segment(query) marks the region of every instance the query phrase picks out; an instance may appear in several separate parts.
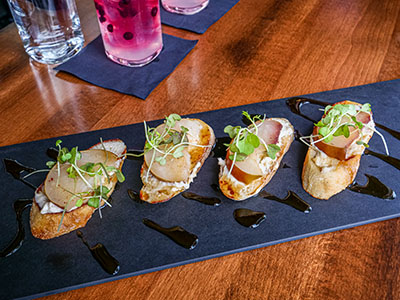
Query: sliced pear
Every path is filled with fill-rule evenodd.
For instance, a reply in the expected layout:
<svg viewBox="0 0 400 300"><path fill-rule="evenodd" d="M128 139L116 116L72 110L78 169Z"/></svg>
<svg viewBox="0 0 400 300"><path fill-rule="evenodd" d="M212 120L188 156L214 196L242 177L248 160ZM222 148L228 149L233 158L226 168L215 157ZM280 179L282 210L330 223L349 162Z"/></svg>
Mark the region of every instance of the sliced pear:
<svg viewBox="0 0 400 300"><path fill-rule="evenodd" d="M354 127L349 126L350 135L347 139L345 136L339 136L335 137L328 143L321 141L314 144L327 155L331 157L335 158L339 160L345 160L349 159L351 154L348 150L360 137L360 133L358 129ZM367 125L371 119L371 115L365 112L360 112L356 117L357 121ZM313 135L318 135L318 127L314 127ZM341 123L349 122L349 119L345 117L342 119Z"/></svg>
<svg viewBox="0 0 400 300"><path fill-rule="evenodd" d="M253 153L248 156L242 161L236 161L232 169L231 174L238 180L247 184L248 184L255 180L264 175L264 174L260 166L262 159L266 157L267 153L265 147L261 142L260 146L255 149ZM282 124L280 122L272 120L265 120L258 128L258 137L264 140L265 144L274 144L278 143L279 139L280 132L282 128ZM227 168L230 170L233 162L228 158L232 154L228 149L226 159Z"/></svg>
<svg viewBox="0 0 400 300"><path fill-rule="evenodd" d="M147 152L144 157L145 162L148 167L151 165L151 169L150 170L152 174L161 180L171 182L185 181L189 178L190 174L190 168L191 164L190 159L190 155L186 147L182 152L183 156L179 158L175 158L169 154L166 158L166 164L162 165L154 160L156 158L164 155L153 149ZM166 147L160 147L160 151L161 150ZM155 155L154 159L152 164L153 155Z"/></svg>
<svg viewBox="0 0 400 300"><path fill-rule="evenodd" d="M44 190L46 195L50 201L62 208L66 207L67 211L76 205L76 201L80 198L72 196L75 194L84 193L93 190L78 176L74 179L68 177L67 169L70 167L70 164L60 164L60 171L59 184L57 187L58 170L56 164L49 172L44 183ZM81 166L89 162L94 163L102 163L106 166L115 166L118 159L116 155L110 152L99 149L91 149L89 150L81 151L82 157L81 159L77 161L77 165ZM93 187L95 186L95 177L92 177L87 174L83 176L89 184ZM109 188L113 185L108 182L106 175L103 174L102 179L102 183ZM101 166L96 166L94 170L98 170Z"/></svg>

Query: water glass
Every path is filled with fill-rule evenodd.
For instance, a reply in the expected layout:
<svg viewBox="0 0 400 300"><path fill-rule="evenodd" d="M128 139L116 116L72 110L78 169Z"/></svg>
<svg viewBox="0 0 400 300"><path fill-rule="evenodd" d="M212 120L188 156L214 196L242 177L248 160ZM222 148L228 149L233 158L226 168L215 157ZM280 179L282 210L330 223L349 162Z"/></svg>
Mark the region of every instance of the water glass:
<svg viewBox="0 0 400 300"><path fill-rule="evenodd" d="M122 65L132 67L139 67L148 64L158 56L161 51L163 46L159 6L159 0L95 0L95 6L104 46L107 57L113 61Z"/></svg>
<svg viewBox="0 0 400 300"><path fill-rule="evenodd" d="M161 0L162 2L163 7L168 11L172 13L174 13L186 15L192 15L197 13L206 8L209 2L209 0Z"/></svg>
<svg viewBox="0 0 400 300"><path fill-rule="evenodd" d="M83 46L84 38L81 30L80 21L74 0L7 0L24 47L29 56L36 61L47 64L56 64L64 62L79 52Z"/></svg>

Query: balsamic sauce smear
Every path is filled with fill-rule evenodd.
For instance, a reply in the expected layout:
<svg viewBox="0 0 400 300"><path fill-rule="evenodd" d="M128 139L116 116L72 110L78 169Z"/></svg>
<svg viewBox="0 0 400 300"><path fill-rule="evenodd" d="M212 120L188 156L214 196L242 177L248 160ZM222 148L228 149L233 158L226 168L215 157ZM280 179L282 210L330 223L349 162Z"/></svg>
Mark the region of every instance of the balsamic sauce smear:
<svg viewBox="0 0 400 300"><path fill-rule="evenodd" d="M225 158L226 154L227 148L224 144L228 144L232 141L231 140L229 136L227 137L220 137L216 138L216 141L211 152L211 157L220 158Z"/></svg>
<svg viewBox="0 0 400 300"><path fill-rule="evenodd" d="M22 214L24 209L31 206L32 204L32 199L20 199L15 201L13 206L16 214L16 218L18 223L18 226L16 235L9 245L4 249L5 250L0 251L0 257L6 257L13 254L14 253L22 246L25 236L25 232L22 221Z"/></svg>
<svg viewBox="0 0 400 300"><path fill-rule="evenodd" d="M77 236L80 238L90 251L92 255L95 259L101 266L106 272L112 275L116 275L119 272L120 268L119 262L112 256L109 253L103 244L99 243L92 247L91 248L85 239L82 232L79 229L77 232Z"/></svg>
<svg viewBox="0 0 400 300"><path fill-rule="evenodd" d="M234 217L237 222L243 226L252 228L256 228L257 227L265 220L266 216L264 212L255 211L248 209L243 208L239 209L234 210Z"/></svg>
<svg viewBox="0 0 400 300"><path fill-rule="evenodd" d="M195 248L198 242L198 237L179 226L175 226L170 228L165 228L154 222L150 220L145 218L144 220L143 218L143 224L165 235L179 245L187 249L191 250Z"/></svg>
<svg viewBox="0 0 400 300"><path fill-rule="evenodd" d="M309 104L309 103L318 105L323 106L331 105L331 103L326 102L314 99L301 97L294 97L287 100L286 103L292 112L314 123L318 122L301 113L301 108L303 104ZM376 126L384 130L390 134L394 137L400 140L400 132L396 131L376 122L375 124Z"/></svg>
<svg viewBox="0 0 400 300"><path fill-rule="evenodd" d="M55 147L51 147L46 150L46 152L47 156L56 161L57 161L59 152L58 149L54 148Z"/></svg>
<svg viewBox="0 0 400 300"><path fill-rule="evenodd" d="M185 198L190 200L194 200L203 204L213 206L219 206L221 205L221 201L219 198L213 197L209 197L203 196L190 192L183 192L182 195Z"/></svg>
<svg viewBox="0 0 400 300"><path fill-rule="evenodd" d="M138 192L131 189L128 189L127 192L129 197L135 202L142 204L147 203L147 202L140 199L140 196Z"/></svg>
<svg viewBox="0 0 400 300"><path fill-rule="evenodd" d="M288 193L286 197L282 199L265 191L266 190L262 190L258 195L258 196L281 203L285 204L294 208L302 212L307 213L311 212L312 208L309 204L300 198L297 194L292 191L288 191Z"/></svg>
<svg viewBox="0 0 400 300"><path fill-rule="evenodd" d="M20 181L34 190L38 189L32 184L21 177L21 173L24 171L30 173L35 171L36 169L26 166L22 164L15 160L6 158L4 159L3 159L5 167L6 172L10 173L15 179Z"/></svg>
<svg viewBox="0 0 400 300"><path fill-rule="evenodd" d="M365 149L364 154L367 155L371 155L376 157L382 160L396 168L400 170L400 160L398 159L384 154L378 153L368 149Z"/></svg>
<svg viewBox="0 0 400 300"><path fill-rule="evenodd" d="M392 189L388 187L380 181L375 177L367 174L364 175L368 178L366 185L362 186L355 182L348 186L348 189L352 191L360 193L369 195L383 199L385 199L392 200L396 198L396 194Z"/></svg>

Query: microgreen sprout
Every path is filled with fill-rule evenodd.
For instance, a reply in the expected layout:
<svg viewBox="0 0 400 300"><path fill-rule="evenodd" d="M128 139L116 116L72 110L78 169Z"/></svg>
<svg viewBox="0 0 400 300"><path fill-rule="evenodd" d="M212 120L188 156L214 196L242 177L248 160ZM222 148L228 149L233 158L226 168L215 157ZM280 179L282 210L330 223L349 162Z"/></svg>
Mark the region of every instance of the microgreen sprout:
<svg viewBox="0 0 400 300"><path fill-rule="evenodd" d="M224 132L228 134L233 141L229 144L224 144L230 151L229 159L233 162L229 171L229 175L231 173L234 165L238 161L242 161L246 159L249 155L253 153L255 149L262 145L265 149L268 157L275 159L277 154L281 149L278 145L274 144L267 144L263 139L258 136L258 129L265 120L265 116L256 115L252 117L248 112L244 111L241 113L252 123L247 127L243 128L239 126L233 126L229 125L224 128Z"/></svg>
<svg viewBox="0 0 400 300"><path fill-rule="evenodd" d="M50 161L45 164L50 168L53 168L57 163L57 168L58 176L56 185L71 194L71 196L64 208L61 220L58 229L60 230L63 219L68 206L72 200L77 198L75 205L77 207L81 207L85 200L88 205L95 208L99 208L99 213L101 217L100 205L103 200L108 206L112 206L107 201L110 189L102 184L102 179L105 175L108 184L111 182L111 177L114 173L119 182L123 182L125 178L120 169L111 165L107 165L109 155L104 144L102 139L100 139L101 144L103 149L106 153L106 158L104 162L88 162L80 166L77 163L82 157L81 151L80 153L77 146L69 150L65 147L61 147L62 140L57 140L56 145L58 148L58 154L57 161ZM78 193L71 192L60 186L59 181L61 169L59 165L64 164L69 165L66 171L68 174L67 176L75 180L81 179L88 187L89 191ZM85 177L86 175L90 177L94 177L94 185L90 184L88 180Z"/></svg>
<svg viewBox="0 0 400 300"><path fill-rule="evenodd" d="M308 146L316 150L320 150L314 145L317 143L323 141L327 143L331 142L334 137L343 136L348 139L354 131L358 131L360 137L356 142L357 145L362 145L367 148L370 146L362 140L364 139L362 128L366 127L377 133L381 138L385 147L385 152L389 155L387 144L382 134L372 127L359 121L356 117L362 112L370 114L371 110L371 106L368 102L361 106L350 104L339 104L326 106L324 110L324 116L318 123L314 124L318 129L318 134L312 134L314 135L300 137L300 140Z"/></svg>
<svg viewBox="0 0 400 300"><path fill-rule="evenodd" d="M178 114L171 114L164 119L164 127L162 130L148 126L144 120L144 126L146 142L145 141L144 152L138 155L129 153L125 154L137 157L142 156L153 149L153 153L148 168L145 179L147 181L151 169L153 164L157 163L161 165L165 165L167 161L168 156L178 159L184 156L183 152L188 146L203 147L212 147L208 145L200 145L189 142L188 136L189 134L189 129L181 125L178 130L176 127L176 123L182 119ZM157 153L161 155L156 156Z"/></svg>

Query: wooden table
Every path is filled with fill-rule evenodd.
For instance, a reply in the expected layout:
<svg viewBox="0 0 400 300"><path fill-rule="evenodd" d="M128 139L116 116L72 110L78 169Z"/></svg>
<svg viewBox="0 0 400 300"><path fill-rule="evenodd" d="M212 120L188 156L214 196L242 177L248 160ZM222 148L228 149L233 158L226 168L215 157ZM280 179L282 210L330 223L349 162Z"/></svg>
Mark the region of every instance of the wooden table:
<svg viewBox="0 0 400 300"><path fill-rule="evenodd" d="M163 81L145 101L95 86L63 73L58 74L49 67L30 62L24 51L14 24L0 31L0 146L156 119L172 113L186 114L258 102L267 100L400 78L400 1L386 0L277 0L242 0L202 36L164 26L164 32L188 39L198 39L199 43L170 76ZM47 297L53 299L122 299L362 299L391 299L400 297L400 219L394 219L210 260L55 295ZM78 0L78 4L82 25L87 42L93 40L99 32L92 0Z"/></svg>

